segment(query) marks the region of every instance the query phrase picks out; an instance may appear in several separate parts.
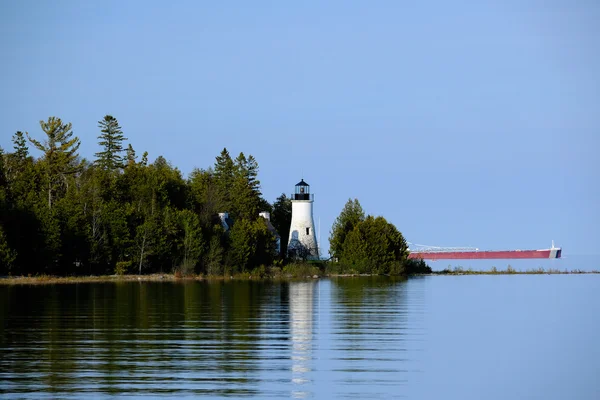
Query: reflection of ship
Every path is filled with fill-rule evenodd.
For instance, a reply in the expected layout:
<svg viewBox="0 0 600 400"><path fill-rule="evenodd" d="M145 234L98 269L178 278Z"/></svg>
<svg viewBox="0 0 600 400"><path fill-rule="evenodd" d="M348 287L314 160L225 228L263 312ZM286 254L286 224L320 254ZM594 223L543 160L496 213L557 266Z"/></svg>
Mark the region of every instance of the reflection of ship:
<svg viewBox="0 0 600 400"><path fill-rule="evenodd" d="M476 248L439 247L410 244L414 247L410 251L408 258L415 259L439 260L442 259L521 259L554 258L561 258L562 248L554 246L554 242L552 242L552 247L548 249L534 250L480 250Z"/></svg>
<svg viewBox="0 0 600 400"><path fill-rule="evenodd" d="M314 287L317 282L291 282L289 289L290 309L292 352L292 382L297 385L302 385L310 382L307 375L311 370L310 364L312 357L313 299ZM294 397L306 397L308 393L302 390L296 390L292 393Z"/></svg>

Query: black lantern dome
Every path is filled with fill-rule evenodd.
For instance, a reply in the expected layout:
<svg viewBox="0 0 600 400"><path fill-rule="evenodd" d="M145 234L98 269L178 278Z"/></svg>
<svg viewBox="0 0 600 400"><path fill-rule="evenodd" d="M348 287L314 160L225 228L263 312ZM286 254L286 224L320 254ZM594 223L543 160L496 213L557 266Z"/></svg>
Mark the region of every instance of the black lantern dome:
<svg viewBox="0 0 600 400"><path fill-rule="evenodd" d="M302 179L300 182L295 185L295 192L293 198L295 200L310 200L310 186Z"/></svg>

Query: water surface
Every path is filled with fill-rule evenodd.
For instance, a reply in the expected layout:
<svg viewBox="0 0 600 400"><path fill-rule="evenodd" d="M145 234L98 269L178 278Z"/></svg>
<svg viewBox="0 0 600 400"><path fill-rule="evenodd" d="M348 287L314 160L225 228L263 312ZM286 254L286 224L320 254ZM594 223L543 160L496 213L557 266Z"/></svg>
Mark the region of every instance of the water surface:
<svg viewBox="0 0 600 400"><path fill-rule="evenodd" d="M345 278L299 282L136 282L0 287L0 398L65 398L125 396L163 397L356 398L420 398L495 399L518 398L562 399L566 398L599 399L600 345L597 338L600 325L600 275L519 275L515 276L434 276L404 280L389 278Z"/></svg>

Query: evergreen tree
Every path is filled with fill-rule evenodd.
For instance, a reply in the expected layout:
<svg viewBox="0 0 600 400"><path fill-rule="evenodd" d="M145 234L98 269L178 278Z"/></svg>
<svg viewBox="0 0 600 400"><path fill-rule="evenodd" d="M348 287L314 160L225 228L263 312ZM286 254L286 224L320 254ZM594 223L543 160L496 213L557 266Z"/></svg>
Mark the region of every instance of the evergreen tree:
<svg viewBox="0 0 600 400"><path fill-rule="evenodd" d="M255 220L241 219L236 221L231 231L230 240L230 264L233 268L233 272L248 272L261 265L271 265L275 252L275 238L268 229L264 219L259 218Z"/></svg>
<svg viewBox="0 0 600 400"><path fill-rule="evenodd" d="M13 272L13 264L18 254L9 246L4 230L3 225L0 221L0 274L4 274Z"/></svg>
<svg viewBox="0 0 600 400"><path fill-rule="evenodd" d="M330 253L332 257L340 258L343 256L344 244L347 234L352 231L357 224L365 219L365 215L361 205L357 199L349 199L345 205L339 216L335 220L331 230L329 239L330 243Z"/></svg>
<svg viewBox="0 0 600 400"><path fill-rule="evenodd" d="M220 225L214 225L212 232L212 236L206 253L204 257L204 264L206 273L210 275L223 275L223 261L224 247L222 241L224 231Z"/></svg>
<svg viewBox="0 0 600 400"><path fill-rule="evenodd" d="M126 140L116 118L110 115L106 115L101 121L98 121L98 127L101 128L101 133L98 137L100 140L99 145L103 147L102 151L95 154L97 158L96 164L105 170L112 171L119 169L124 168L125 164L124 158L121 154L124 150L122 146L123 141Z"/></svg>
<svg viewBox="0 0 600 400"><path fill-rule="evenodd" d="M280 254L282 257L287 254L287 247L292 216L292 203L291 199L287 197L285 193L282 193L276 200L273 205L273 210L271 214L271 222L281 237Z"/></svg>
<svg viewBox="0 0 600 400"><path fill-rule="evenodd" d="M18 160L24 161L29 156L29 152L26 140L24 135L22 131L17 131L14 135L12 140L14 144L14 154Z"/></svg>
<svg viewBox="0 0 600 400"><path fill-rule="evenodd" d="M369 216L362 221L358 222L346 236L342 256L339 261L345 265L350 266L357 272L375 274L404 274L404 264L408 257L407 244L404 238L394 225L389 223L382 217L376 217Z"/></svg>
<svg viewBox="0 0 600 400"><path fill-rule="evenodd" d="M127 165L134 165L136 162L136 154L131 144L129 144L127 149L126 152Z"/></svg>
<svg viewBox="0 0 600 400"><path fill-rule="evenodd" d="M148 159L148 153L149 152L145 151L142 156L142 158L140 162L140 165L145 167L146 165L147 167Z"/></svg>
<svg viewBox="0 0 600 400"><path fill-rule="evenodd" d="M216 159L213 175L219 196L219 203L218 205L220 212L231 212L231 197L230 193L234 178L234 164L228 151L225 147Z"/></svg>
<svg viewBox="0 0 600 400"><path fill-rule="evenodd" d="M52 208L53 198L56 191L67 183L67 177L75 173L79 170L78 165L76 165L77 155L77 151L80 145L80 141L78 137L73 137L72 127L71 123L63 124L61 118L51 117L46 121L40 121L40 125L47 138L43 143L37 140L33 139L27 133L27 138L36 148L44 153L43 159L46 172L46 182L47 190L48 208Z"/></svg>
<svg viewBox="0 0 600 400"><path fill-rule="evenodd" d="M185 272L192 272L198 263L204 249L204 244L198 216L190 210L181 210L178 215L181 232L180 238L181 240L180 246L181 258L181 269Z"/></svg>
<svg viewBox="0 0 600 400"><path fill-rule="evenodd" d="M234 221L239 218L255 220L258 216L260 201L260 182L257 178L258 172L258 165L254 157L250 156L246 159L244 153L240 153L236 159L234 165L233 182L229 189L230 197L230 210Z"/></svg>
<svg viewBox="0 0 600 400"><path fill-rule="evenodd" d="M188 181L188 200L192 209L197 213L202 227L207 233L211 230L217 216L221 209L219 208L220 202L219 192L217 188L212 170L205 170L195 169L190 175Z"/></svg>
<svg viewBox="0 0 600 400"><path fill-rule="evenodd" d="M23 132L19 131L14 134L12 139L14 146L14 153L6 155L6 161L5 170L6 176L9 181L14 181L19 175L23 173L29 160L29 151L25 137Z"/></svg>
<svg viewBox="0 0 600 400"><path fill-rule="evenodd" d="M1 146L0 149L0 202L4 201L5 199L5 192L8 188L8 181L6 177L5 158L4 150Z"/></svg>

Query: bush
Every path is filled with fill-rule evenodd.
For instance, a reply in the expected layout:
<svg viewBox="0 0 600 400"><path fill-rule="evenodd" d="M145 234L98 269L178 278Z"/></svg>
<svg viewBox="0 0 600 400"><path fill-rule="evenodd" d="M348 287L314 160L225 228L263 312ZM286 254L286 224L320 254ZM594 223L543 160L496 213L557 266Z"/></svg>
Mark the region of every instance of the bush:
<svg viewBox="0 0 600 400"><path fill-rule="evenodd" d="M412 272L408 269L406 268L407 266L405 261L405 265L400 264L402 263L396 262L398 263L393 263L390 267L389 274L392 275L402 275L414 273L419 273L417 272ZM412 261L410 260L405 260L408 261Z"/></svg>
<svg viewBox="0 0 600 400"><path fill-rule="evenodd" d="M266 267L264 265L260 265L260 266L253 269L251 273L252 278L253 277L265 278L268 274Z"/></svg>
<svg viewBox="0 0 600 400"><path fill-rule="evenodd" d="M285 266L283 270L283 274L286 275L297 278L306 277L311 277L315 275L321 275L321 272L318 267L309 264L303 263L293 263Z"/></svg>
<svg viewBox="0 0 600 400"><path fill-rule="evenodd" d="M188 262L184 262L178 267L174 268L174 273L176 277L180 277L193 275L195 271L194 268L194 263Z"/></svg>
<svg viewBox="0 0 600 400"><path fill-rule="evenodd" d="M118 263L117 261L114 271L115 275L119 275L120 276L125 275L128 271L132 264L132 262L130 261L119 261Z"/></svg>
<svg viewBox="0 0 600 400"><path fill-rule="evenodd" d="M331 275L349 275L360 274L353 266L349 266L343 263L335 262L329 262L325 267L326 274Z"/></svg>
<svg viewBox="0 0 600 400"><path fill-rule="evenodd" d="M401 274L403 271L407 274L428 274L432 273L431 267L427 265L423 259L418 258L416 259L409 259L405 260L404 265L404 271L400 270L397 274Z"/></svg>

